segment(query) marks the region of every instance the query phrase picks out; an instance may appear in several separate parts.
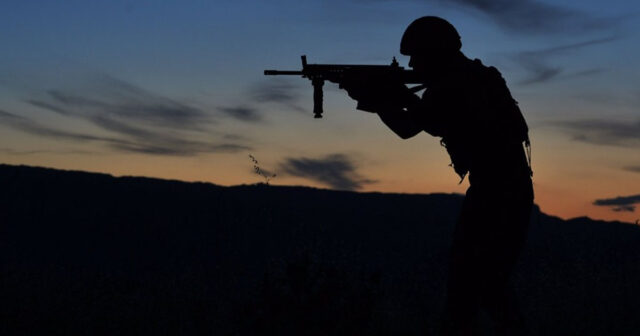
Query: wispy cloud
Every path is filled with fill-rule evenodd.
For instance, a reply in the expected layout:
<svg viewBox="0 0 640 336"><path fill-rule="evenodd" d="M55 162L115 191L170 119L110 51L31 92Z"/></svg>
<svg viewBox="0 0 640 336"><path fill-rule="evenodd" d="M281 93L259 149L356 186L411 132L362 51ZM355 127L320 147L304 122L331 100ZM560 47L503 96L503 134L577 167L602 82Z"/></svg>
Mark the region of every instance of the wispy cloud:
<svg viewBox="0 0 640 336"><path fill-rule="evenodd" d="M333 154L320 158L287 158L284 162L280 164L280 170L287 174L312 180L322 183L336 189L345 190L356 190L361 188L366 184L375 183L375 181L362 177L357 171L357 167L354 161L344 154Z"/></svg>
<svg viewBox="0 0 640 336"><path fill-rule="evenodd" d="M534 0L412 0L416 3L433 3L463 10L494 23L505 31L528 36L542 35L552 39L559 36L574 38L578 36L585 38L589 36L616 35L621 21L631 16L628 12L614 17L599 17L597 13L588 12L573 8L555 5L550 2ZM609 42L617 39L611 37L597 39L538 50L520 52L512 58L529 74L520 84L530 84L543 82L560 77L568 78L593 75L606 70L598 66L581 69L566 69L562 66L552 64L549 59L553 56L568 52L594 44ZM384 0L352 0L356 2L383 3L388 2ZM462 36L463 45L466 37Z"/></svg>
<svg viewBox="0 0 640 336"><path fill-rule="evenodd" d="M282 78L270 78L269 80L265 80L255 84L249 88L249 95L254 102L259 104L272 103L283 108L299 112L306 112L306 109L302 108L298 103L301 96L301 87L292 83L292 81ZM311 87L310 83L304 83L309 85L309 91ZM305 79L298 79L307 82L309 81Z"/></svg>
<svg viewBox="0 0 640 336"><path fill-rule="evenodd" d="M640 143L640 120L633 122L590 119L586 120L566 121L557 123L558 126L570 132L574 140L595 144L628 147L637 147Z"/></svg>
<svg viewBox="0 0 640 336"><path fill-rule="evenodd" d="M54 103L50 103L38 100L33 99L29 99L25 101L34 106L47 110L57 113L61 115L69 116L73 115L73 113Z"/></svg>
<svg viewBox="0 0 640 336"><path fill-rule="evenodd" d="M218 144L190 141L192 142L184 142L179 146L162 146L162 144L121 143L121 142L111 144L111 147L121 151L155 155L186 156L191 156L203 153L231 153L244 152L252 149L251 147L235 144Z"/></svg>
<svg viewBox="0 0 640 336"><path fill-rule="evenodd" d="M640 173L640 166L627 166L629 167L625 167L624 170L628 170L627 171Z"/></svg>
<svg viewBox="0 0 640 336"><path fill-rule="evenodd" d="M281 78L270 78L253 84L248 87L242 102L218 107L216 111L223 115L243 122L252 123L266 122L265 113L268 105L284 111L292 111L304 113L309 112L300 106L298 102L301 96L300 87L294 84L289 79Z"/></svg>
<svg viewBox="0 0 640 336"><path fill-rule="evenodd" d="M159 155L188 156L216 152L235 152L247 150L251 148L228 138L216 141L203 140L211 130L210 126L214 124L210 115L199 109L178 101L151 93L138 87L120 80L109 77L102 77L93 92L88 94L73 93L61 90L49 90L45 98L25 100L26 102L40 109L58 114L67 118L72 118L89 122L104 132L97 134L53 128L24 117L4 111L0 115L0 122L5 125L36 136L79 143L98 142L118 151Z"/></svg>
<svg viewBox="0 0 640 336"><path fill-rule="evenodd" d="M128 125L122 122L100 116L95 116L92 120L95 124L100 126L104 129L126 136L134 141L123 143L112 144L112 147L120 150L159 155L194 155L199 153L214 152L235 152L249 150L249 147L241 145L229 143L216 144L195 140L191 140L187 137L172 135L166 132L162 133Z"/></svg>
<svg viewBox="0 0 640 336"><path fill-rule="evenodd" d="M62 90L48 90L45 97L27 99L26 102L42 110L52 112L62 116L86 121L96 126L107 135L96 135L79 132L56 129L42 125L32 120L14 115L4 115L4 123L28 133L38 136L70 141L83 142L89 141L100 142L115 150L158 155L171 155L188 156L213 152L235 152L251 149L239 142L240 138L234 140L227 138L213 141L205 140L216 123L212 114L187 103L153 93L131 83L108 76L101 76L93 82L89 93L80 90L73 92Z"/></svg>
<svg viewBox="0 0 640 336"><path fill-rule="evenodd" d="M620 205L622 206L614 207L613 206L612 211L617 212L634 212L635 210L635 206L629 205Z"/></svg>
<svg viewBox="0 0 640 336"><path fill-rule="evenodd" d="M79 142L86 141L100 141L114 144L119 143L124 143L125 141L115 138L98 136L76 132L65 131L56 129L41 125L33 120L4 111L0 109L0 124L6 125L30 134L50 138L75 141Z"/></svg>
<svg viewBox="0 0 640 336"><path fill-rule="evenodd" d="M91 151L77 150L18 150L7 148L0 148L0 152L9 155L20 156L33 155L46 154L67 155L80 154L84 155L89 154L95 154Z"/></svg>
<svg viewBox="0 0 640 336"><path fill-rule="evenodd" d="M565 69L563 67L551 65L549 59L552 57L572 52L585 47L616 41L618 37L609 37L605 38L595 39L569 44L567 44L538 50L534 50L519 52L511 58L530 74L527 78L523 80L518 84L533 84L548 81L557 77L564 73ZM575 77L593 75L605 71L600 68L593 68L565 74L564 77Z"/></svg>
<svg viewBox="0 0 640 336"><path fill-rule="evenodd" d="M640 203L640 194L636 195L626 196L621 196L613 198L603 199L594 200L593 204L599 206L608 206L612 207L612 210L618 212L635 212L635 204Z"/></svg>
<svg viewBox="0 0 640 336"><path fill-rule="evenodd" d="M245 106L237 106L235 107L220 107L216 110L235 119L247 122L259 122L264 120L257 109Z"/></svg>
<svg viewBox="0 0 640 336"><path fill-rule="evenodd" d="M84 94L68 92L61 90L48 90L46 99L30 99L26 102L38 107L67 116L88 117L95 115L131 122L172 129L203 130L204 126L211 124L213 120L210 115L199 109L182 102L155 94L122 80L107 76L102 76L93 83L93 92Z"/></svg>
<svg viewBox="0 0 640 336"><path fill-rule="evenodd" d="M446 6L467 11L472 14L490 20L505 31L528 35L557 34L574 35L578 33L582 34L586 32L599 31L616 27L622 19L630 16L627 12L615 17L602 17L596 13L592 13L577 9L553 4L549 1L527 0L411 0L416 3L428 3ZM387 0L351 0L355 3L368 3L389 4L394 2ZM390 16L389 8L385 8L385 15Z"/></svg>
<svg viewBox="0 0 640 336"><path fill-rule="evenodd" d="M500 27L508 31L525 34L572 33L606 29L616 24L619 18L597 18L590 14L574 9L558 6L543 2L532 0L437 0L440 4L453 5L471 10L471 11L488 17Z"/></svg>

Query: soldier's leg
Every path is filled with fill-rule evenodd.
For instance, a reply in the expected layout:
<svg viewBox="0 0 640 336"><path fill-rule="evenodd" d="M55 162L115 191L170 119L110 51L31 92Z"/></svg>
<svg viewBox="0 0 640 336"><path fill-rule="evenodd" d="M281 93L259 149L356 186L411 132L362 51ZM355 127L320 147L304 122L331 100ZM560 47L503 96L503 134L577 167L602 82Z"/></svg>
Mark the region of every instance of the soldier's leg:
<svg viewBox="0 0 640 336"><path fill-rule="evenodd" d="M488 231L485 255L488 261L486 265L487 271L485 281L482 285L482 303L487 309L491 316L494 323L497 335L521 335L524 331L524 320L519 310L513 290L509 285L511 275L524 246L528 229L533 197L530 186L524 185L522 187L502 194L494 198L499 202L490 208L495 209L494 218L485 218L488 222L484 223Z"/></svg>
<svg viewBox="0 0 640 336"><path fill-rule="evenodd" d="M480 299L480 288L477 279L481 270L478 268L476 235L477 225L474 220L477 212L476 200L470 189L467 193L454 233L451 251L447 287L447 298L445 307L444 334L449 335L473 335L476 328Z"/></svg>

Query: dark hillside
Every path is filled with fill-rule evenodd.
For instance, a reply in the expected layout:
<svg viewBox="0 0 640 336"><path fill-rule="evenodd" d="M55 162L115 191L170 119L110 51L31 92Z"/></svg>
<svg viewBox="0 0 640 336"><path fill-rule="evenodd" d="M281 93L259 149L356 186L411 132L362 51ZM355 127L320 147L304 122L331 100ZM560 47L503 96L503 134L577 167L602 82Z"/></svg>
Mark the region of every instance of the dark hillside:
<svg viewBox="0 0 640 336"><path fill-rule="evenodd" d="M154 334L265 335L421 335L434 333L444 298L448 251L454 223L462 196L446 194L416 195L342 192L301 187L249 186L225 187L208 184L65 171L0 164L0 335ZM634 287L640 282L640 228L629 224L593 221L585 217L567 221L545 215L536 210L533 215L529 241L514 281L532 335L628 335L640 330L640 291Z"/></svg>

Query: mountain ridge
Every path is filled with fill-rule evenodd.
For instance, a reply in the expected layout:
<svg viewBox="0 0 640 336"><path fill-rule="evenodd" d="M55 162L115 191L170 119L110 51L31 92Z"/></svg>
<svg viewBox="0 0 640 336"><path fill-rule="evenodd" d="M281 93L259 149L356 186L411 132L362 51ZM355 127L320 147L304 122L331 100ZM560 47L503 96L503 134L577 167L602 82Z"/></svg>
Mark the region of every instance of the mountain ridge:
<svg viewBox="0 0 640 336"><path fill-rule="evenodd" d="M62 169L39 166L21 165L13 165L0 163L0 172L7 169L30 170L47 172L72 173L93 175L126 180L143 180L159 182L180 183L198 185L208 185L213 187L226 188L243 188L252 187L256 188L265 187L289 189L314 190L318 190L364 194L401 195L452 195L464 197L464 194L454 193L437 192L431 193L415 193L393 192L369 191L365 192L338 190L300 185L271 185L263 183L246 184L242 184L227 186L220 185L213 182L205 181L187 181L176 179L170 179L132 175L124 175L118 176L108 173L94 172L70 169ZM565 219L556 215L552 215L540 212L546 216L556 218L563 221L588 220L588 221L619 224L635 225L634 223L615 220L609 220L597 219L586 216L578 216ZM533 207L539 207L536 203Z"/></svg>
<svg viewBox="0 0 640 336"><path fill-rule="evenodd" d="M141 177L114 177L110 175L18 166L0 165L0 318L0 334L159 334L288 335L312 334L323 335L420 335L437 333L444 299L451 236L463 198L460 194L409 194L363 193L303 187L246 185L228 187L202 182L188 182ZM640 227L620 222L597 221L578 218L567 221L544 214L535 206L526 245L512 280L531 335L629 335L640 329L640 292L635 287L640 281Z"/></svg>

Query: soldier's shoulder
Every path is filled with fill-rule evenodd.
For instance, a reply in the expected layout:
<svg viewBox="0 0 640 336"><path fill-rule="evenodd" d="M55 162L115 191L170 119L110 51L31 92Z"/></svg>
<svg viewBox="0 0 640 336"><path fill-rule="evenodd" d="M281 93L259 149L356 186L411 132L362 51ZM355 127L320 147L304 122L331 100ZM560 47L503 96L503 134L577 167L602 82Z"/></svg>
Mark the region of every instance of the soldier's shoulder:
<svg viewBox="0 0 640 336"><path fill-rule="evenodd" d="M505 83L503 76L497 68L493 66L487 66L483 64L481 60L475 59L470 62L473 73L475 74L477 78L485 82L492 83L501 83L499 84Z"/></svg>
<svg viewBox="0 0 640 336"><path fill-rule="evenodd" d="M502 77L500 71L496 68L497 67L484 65L481 60L477 59L475 59L471 61L472 66L474 70L485 74L486 75L498 77Z"/></svg>

